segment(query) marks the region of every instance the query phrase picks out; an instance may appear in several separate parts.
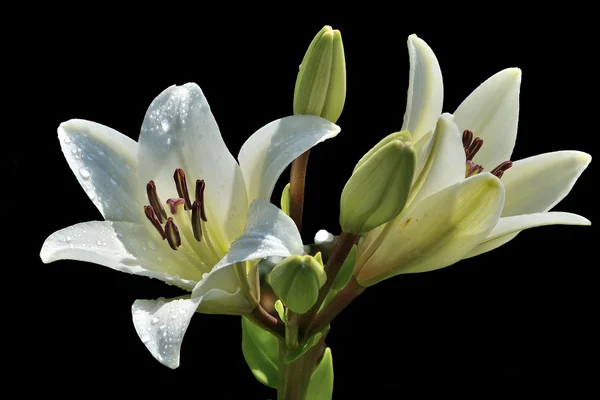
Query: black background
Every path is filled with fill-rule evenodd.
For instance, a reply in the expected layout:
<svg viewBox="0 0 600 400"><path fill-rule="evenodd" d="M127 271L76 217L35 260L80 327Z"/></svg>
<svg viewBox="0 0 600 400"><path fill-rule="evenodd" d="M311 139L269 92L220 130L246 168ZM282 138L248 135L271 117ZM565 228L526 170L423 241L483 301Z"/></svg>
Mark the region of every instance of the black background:
<svg viewBox="0 0 600 400"><path fill-rule="evenodd" d="M597 130L596 99L590 59L591 28L582 9L544 11L525 15L513 5L499 6L492 11L402 7L398 9L356 9L354 15L320 13L318 4L305 4L294 12L274 8L267 14L231 6L227 13L183 8L150 9L148 14L126 14L121 10L52 10L58 16L45 18L43 9L10 32L6 64L15 70L5 78L12 91L5 99L13 104L11 132L5 132L10 190L1 197L9 218L4 283L16 297L5 297L5 332L10 338L6 360L14 373L32 384L25 389L48 394L81 394L81 388L154 397L167 392L171 397L273 399L275 392L258 384L245 365L240 348L239 317L195 315L186 334L179 369L172 371L155 361L139 340L131 321L130 307L135 299L179 295L179 291L158 281L116 272L104 267L69 260L43 265L37 256L44 239L54 231L82 221L103 219L78 184L62 155L56 135L59 122L78 117L105 124L135 139L149 103L167 86L194 81L204 90L228 147L234 155L249 135L269 121L291 114L295 78L305 50L313 36L325 23L341 30L346 51L348 83L346 107L338 123L343 129L338 137L318 146L310 155L303 235L307 242L319 228L338 233L339 194L357 159L382 137L401 128L408 83L407 35L415 32L433 48L441 64L445 86L444 111L452 112L477 85L502 68L517 66L523 70L519 132L513 160L555 150L572 149L591 153ZM447 393L470 394L563 392L572 395L593 380L597 353L597 292L590 276L598 261L593 258L594 228L557 226L526 231L500 249L436 272L395 277L366 291L333 324L328 339L335 365L335 397L397 398L443 390ZM555 209L581 214L595 222L593 207L596 182L593 162L570 194Z"/></svg>

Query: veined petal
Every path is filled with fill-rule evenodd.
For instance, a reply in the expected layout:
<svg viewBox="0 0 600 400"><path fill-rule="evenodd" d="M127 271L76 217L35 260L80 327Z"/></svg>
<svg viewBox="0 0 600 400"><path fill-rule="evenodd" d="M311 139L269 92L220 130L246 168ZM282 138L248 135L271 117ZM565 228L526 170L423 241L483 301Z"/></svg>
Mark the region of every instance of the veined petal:
<svg viewBox="0 0 600 400"><path fill-rule="evenodd" d="M464 258L469 258L486 252L494 249L506 243L516 236L516 234L523 230L535 227L550 225L591 225L590 221L583 217L575 214L563 212L542 212L532 214L512 216L500 218L497 224L484 241L465 256Z"/></svg>
<svg viewBox="0 0 600 400"><path fill-rule="evenodd" d="M418 202L428 197L434 193L444 188L464 180L465 174L465 167L466 157L462 142L461 136L456 125L452 120L452 116L448 114L444 114L439 118L433 138L428 159L423 167L420 175L413 183L411 190L411 198L409 198L409 203Z"/></svg>
<svg viewBox="0 0 600 400"><path fill-rule="evenodd" d="M180 350L183 338L200 300L186 296L170 299L160 298L156 300L136 300L132 306L132 316L135 329L141 340L155 358L164 365L173 369L178 368L180 361Z"/></svg>
<svg viewBox="0 0 600 400"><path fill-rule="evenodd" d="M248 294L244 293L240 280L245 278L237 275L235 265L228 265L221 267L216 267L201 280L196 286L192 292L192 298L196 298L200 301L197 312L212 314L243 315L251 312L255 307L248 298Z"/></svg>
<svg viewBox="0 0 600 400"><path fill-rule="evenodd" d="M426 134L434 129L437 121L442 111L443 97L443 83L441 71L437 58L429 46L414 34L408 37L408 45L410 61L409 83L407 103L402 129L410 132L415 143Z"/></svg>
<svg viewBox="0 0 600 400"><path fill-rule="evenodd" d="M172 251L162 251L164 243L156 243L144 225L127 222L99 221L91 221L77 224L53 233L45 241L39 254L44 264L59 260L68 259L89 262L105 266L119 271L158 279L172 285L178 286L190 291L201 278L202 274L190 264L183 260L178 252Z"/></svg>
<svg viewBox="0 0 600 400"><path fill-rule="evenodd" d="M591 161L591 155L577 151L559 151L534 156L514 162L511 168L504 173L502 179L506 192L506 198L502 216L506 217L523 214L528 214L550 210L570 192L579 177Z"/></svg>
<svg viewBox="0 0 600 400"><path fill-rule="evenodd" d="M206 184L205 195L205 205L211 232L215 231L217 237L211 239L217 241L223 251L227 251L227 245L241 234L248 205L246 191L242 174L238 164L226 147L207 101L201 90L196 84L190 83L182 86L171 86L160 94L151 104L146 114L142 127L139 142L140 146L138 160L139 193L145 196L145 186L149 180L154 180L161 200L177 196L173 178L175 168L182 168L187 176L189 188L193 188L196 179L204 179Z"/></svg>
<svg viewBox="0 0 600 400"><path fill-rule="evenodd" d="M265 200L254 200L250 206L244 233L232 243L228 253L214 268L219 268L239 262L261 259L272 256L286 257L295 254L303 254L303 246L301 237L293 220L278 208Z"/></svg>
<svg viewBox="0 0 600 400"><path fill-rule="evenodd" d="M461 104L454 113L454 120L461 132L468 129L472 131L474 135L483 139L484 145L478 152L474 159L477 164L481 165L488 171L505 161L510 159L516 140L519 111L519 98L521 79L521 70L517 68L509 68L495 74L484 82L469 95Z"/></svg>
<svg viewBox="0 0 600 400"><path fill-rule="evenodd" d="M74 119L62 123L58 128L58 135L63 153L69 165L79 182L105 219L120 221L140 222L143 215L142 210L137 200L136 187L136 170L138 145L135 141L111 128L90 121Z"/></svg>
<svg viewBox="0 0 600 400"><path fill-rule="evenodd" d="M238 157L245 180L249 203L256 199L270 200L271 194L279 176L294 159L317 144L338 134L340 130L338 126L323 118L306 115L296 115L279 119L266 125L249 137L240 150Z"/></svg>
<svg viewBox="0 0 600 400"><path fill-rule="evenodd" d="M397 274L429 271L445 267L458 261L486 238L499 219L504 197L504 189L499 179L488 173L483 173L457 183L438 192L418 203L414 203L409 208L390 230L376 250L365 253L359 249L359 259L354 273L360 285L369 286Z"/></svg>

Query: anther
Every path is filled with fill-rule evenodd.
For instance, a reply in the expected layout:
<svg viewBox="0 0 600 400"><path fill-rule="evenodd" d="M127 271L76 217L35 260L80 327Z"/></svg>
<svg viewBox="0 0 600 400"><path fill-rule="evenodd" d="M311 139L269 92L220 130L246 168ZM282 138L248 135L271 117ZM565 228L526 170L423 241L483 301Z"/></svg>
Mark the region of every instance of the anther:
<svg viewBox="0 0 600 400"><path fill-rule="evenodd" d="M490 173L498 177L498 178L502 178L504 172L507 170L512 167L513 163L510 161L505 161L490 171Z"/></svg>
<svg viewBox="0 0 600 400"><path fill-rule="evenodd" d="M144 212L146 216L148 219L157 230L160 234L163 239L167 238L166 237L166 236L159 219L152 206L144 206Z"/></svg>
<svg viewBox="0 0 600 400"><path fill-rule="evenodd" d="M196 180L196 191L195 193L196 201L200 203L200 210L201 214L200 214L203 221L207 222L207 218L205 212L204 199L205 181L203 180Z"/></svg>
<svg viewBox="0 0 600 400"><path fill-rule="evenodd" d="M173 221L173 217L168 217L165 227L166 238L170 246L173 250L177 250L181 245L181 239L178 228Z"/></svg>
<svg viewBox="0 0 600 400"><path fill-rule="evenodd" d="M480 137L476 137L470 145L467 151L466 152L466 160L469 161L473 159L473 158L481 148L483 145L483 141Z"/></svg>
<svg viewBox="0 0 600 400"><path fill-rule="evenodd" d="M163 207L157 194L156 187L155 183L151 179L146 186L147 194L150 205L153 209L160 223L162 223L165 218L166 220L167 215Z"/></svg>
<svg viewBox="0 0 600 400"><path fill-rule="evenodd" d="M202 217L202 204L197 199L192 206L192 228L195 239L199 242L201 241L202 237L201 221Z"/></svg>
<svg viewBox="0 0 600 400"><path fill-rule="evenodd" d="M177 168L173 176L179 197L185 200L185 204L186 210L190 210L192 206L188 191L186 179L184 171L180 168Z"/></svg>
<svg viewBox="0 0 600 400"><path fill-rule="evenodd" d="M463 147L465 150L465 152L467 152L469 147L471 144L474 136L472 131L468 130L464 130L463 132L462 139Z"/></svg>
<svg viewBox="0 0 600 400"><path fill-rule="evenodd" d="M178 206L185 203L184 199L180 198L170 198L165 202L169 205L171 214L173 215L177 214Z"/></svg>
<svg viewBox="0 0 600 400"><path fill-rule="evenodd" d="M466 172L465 177L467 178L474 175L478 174L483 171L484 168L470 160L467 160L466 165Z"/></svg>

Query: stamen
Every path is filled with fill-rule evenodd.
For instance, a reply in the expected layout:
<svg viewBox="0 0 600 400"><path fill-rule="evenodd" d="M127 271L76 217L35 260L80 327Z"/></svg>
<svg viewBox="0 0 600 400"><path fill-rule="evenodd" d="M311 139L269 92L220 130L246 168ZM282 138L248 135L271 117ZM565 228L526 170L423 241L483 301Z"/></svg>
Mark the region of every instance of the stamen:
<svg viewBox="0 0 600 400"><path fill-rule="evenodd" d="M192 206L192 228L195 239L200 243L202 239L202 227L201 222L202 214L202 204L199 200L195 200Z"/></svg>
<svg viewBox="0 0 600 400"><path fill-rule="evenodd" d="M463 147L465 150L465 152L467 152L469 147L471 144L474 136L472 131L468 130L464 130L463 132L462 139Z"/></svg>
<svg viewBox="0 0 600 400"><path fill-rule="evenodd" d="M483 141L480 137L476 137L470 145L467 151L466 152L466 160L469 161L473 159L473 158L481 148L483 145Z"/></svg>
<svg viewBox="0 0 600 400"><path fill-rule="evenodd" d="M490 173L498 177L498 178L502 178L504 172L507 170L512 167L513 163L510 161L505 161L490 171Z"/></svg>
<svg viewBox="0 0 600 400"><path fill-rule="evenodd" d="M186 204L185 203L184 199L180 198L170 198L166 201L168 205L169 205L171 214L175 215L177 212L177 207L182 204Z"/></svg>
<svg viewBox="0 0 600 400"><path fill-rule="evenodd" d="M467 160L466 165L466 172L465 177L467 178L474 175L478 174L483 171L484 168L470 160Z"/></svg>
<svg viewBox="0 0 600 400"><path fill-rule="evenodd" d="M186 210L191 210L192 207L187 186L185 175L184 171L180 168L176 168L175 172L173 177L175 181L176 187L179 197L185 200L185 204Z"/></svg>
<svg viewBox="0 0 600 400"><path fill-rule="evenodd" d="M144 212L146 216L152 224L157 230L160 234L163 240L167 237L166 236L159 219L152 206L144 206Z"/></svg>
<svg viewBox="0 0 600 400"><path fill-rule="evenodd" d="M172 217L168 217L165 227L166 238L170 246L173 250L177 250L180 245L181 247L181 237L178 229L174 222Z"/></svg>
<svg viewBox="0 0 600 400"><path fill-rule="evenodd" d="M205 181L203 180L196 180L196 194L195 192L196 201L200 203L200 208L201 214L200 214L203 221L207 222L207 218L205 212L204 199Z"/></svg>
<svg viewBox="0 0 600 400"><path fill-rule="evenodd" d="M155 183L151 179L146 186L148 199L150 204L152 207L160 223L162 224L163 220L167 218L167 214L162 206L159 198L157 194L156 187Z"/></svg>

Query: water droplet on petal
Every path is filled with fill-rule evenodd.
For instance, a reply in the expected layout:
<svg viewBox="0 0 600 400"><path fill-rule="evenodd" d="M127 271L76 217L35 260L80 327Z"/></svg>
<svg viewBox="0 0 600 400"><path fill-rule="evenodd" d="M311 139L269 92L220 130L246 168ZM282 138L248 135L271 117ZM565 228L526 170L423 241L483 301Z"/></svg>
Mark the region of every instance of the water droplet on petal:
<svg viewBox="0 0 600 400"><path fill-rule="evenodd" d="M152 240L148 240L147 243L148 247L154 250L158 247L157 246L156 243Z"/></svg>
<svg viewBox="0 0 600 400"><path fill-rule="evenodd" d="M145 335L141 337L141 341L144 343L146 343L150 341L150 337L146 335Z"/></svg>
<svg viewBox="0 0 600 400"><path fill-rule="evenodd" d="M70 242L72 240L71 236L67 236L66 239L67 242Z"/></svg>
<svg viewBox="0 0 600 400"><path fill-rule="evenodd" d="M90 177L90 173L87 169L83 168L80 168L79 171L79 173L82 179L88 179Z"/></svg>
<svg viewBox="0 0 600 400"><path fill-rule="evenodd" d="M167 131L169 130L170 126L169 121L166 119L162 119L161 124L162 129L166 132Z"/></svg>
<svg viewBox="0 0 600 400"><path fill-rule="evenodd" d="M155 324L159 322L159 318L155 317L153 317L151 321L153 325L154 324Z"/></svg>
<svg viewBox="0 0 600 400"><path fill-rule="evenodd" d="M99 246L103 245L102 244L102 241L101 240L97 240L96 244Z"/></svg>
<svg viewBox="0 0 600 400"><path fill-rule="evenodd" d="M67 135L64 139L64 143L68 144L72 143L72 139L68 136Z"/></svg>

